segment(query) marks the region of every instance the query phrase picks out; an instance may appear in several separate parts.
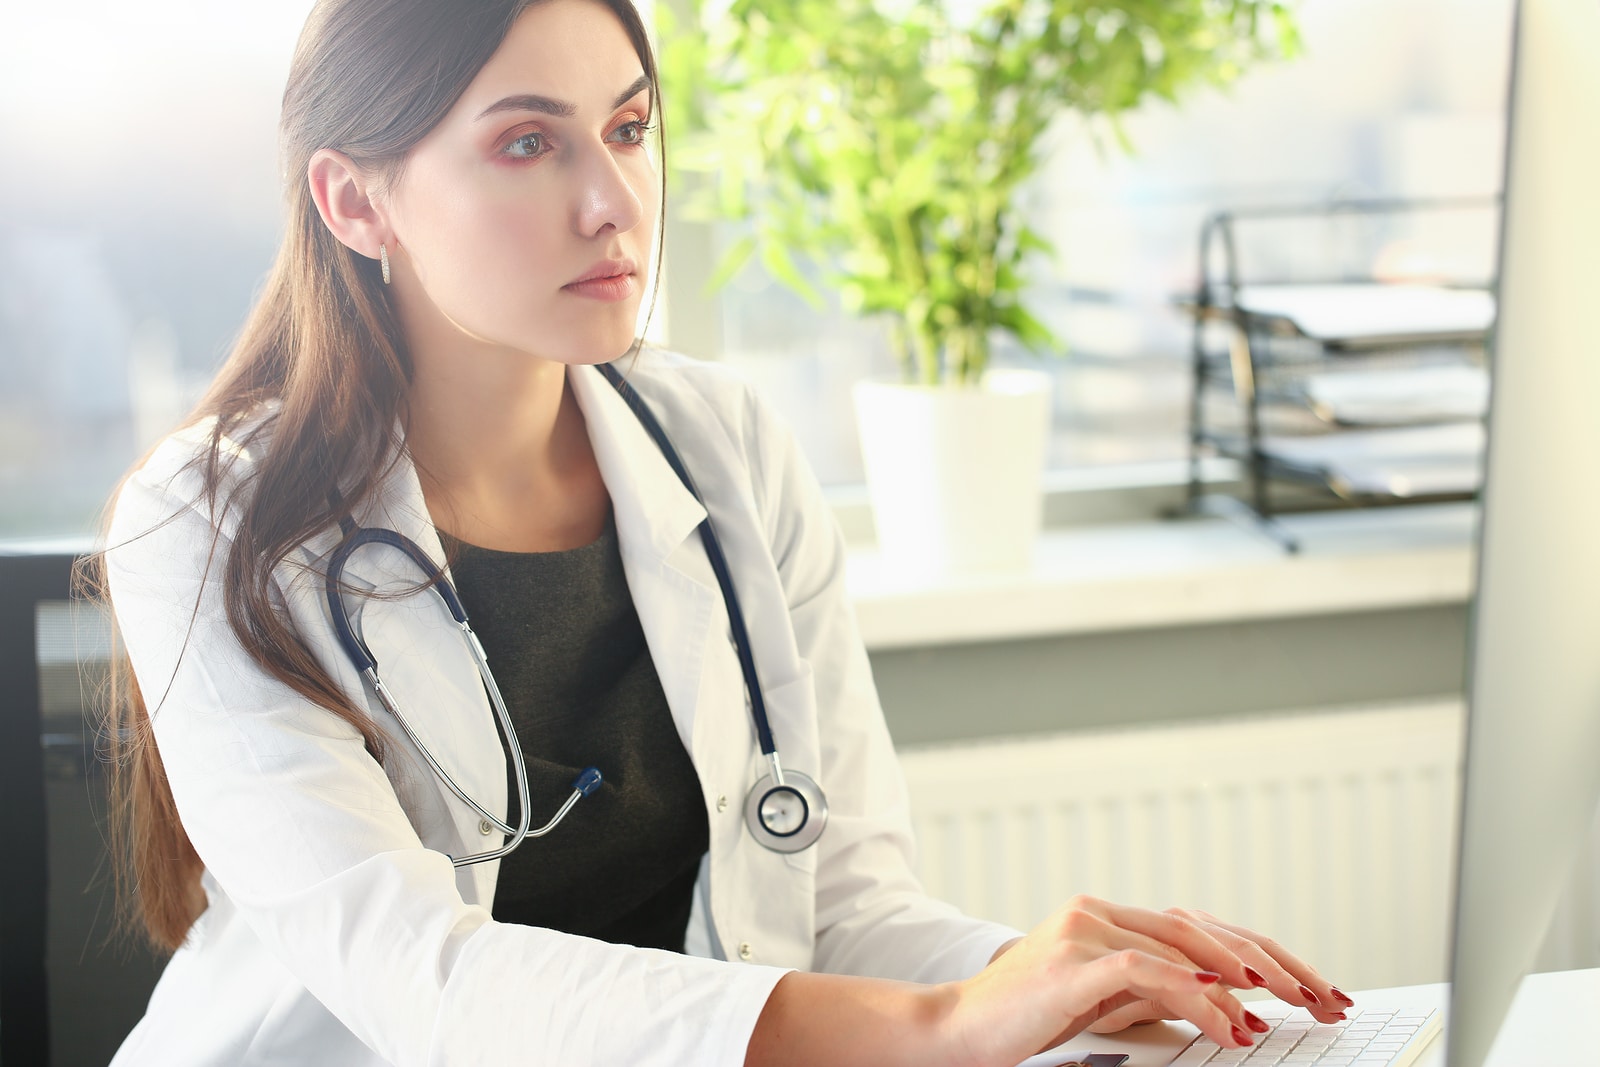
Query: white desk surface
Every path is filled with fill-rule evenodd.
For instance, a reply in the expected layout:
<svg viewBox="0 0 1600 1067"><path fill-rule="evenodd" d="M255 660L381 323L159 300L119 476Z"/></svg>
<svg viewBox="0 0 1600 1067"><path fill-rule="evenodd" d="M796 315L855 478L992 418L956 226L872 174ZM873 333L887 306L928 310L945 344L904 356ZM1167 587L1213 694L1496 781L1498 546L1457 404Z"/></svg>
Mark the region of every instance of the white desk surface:
<svg viewBox="0 0 1600 1067"><path fill-rule="evenodd" d="M1600 969L1530 975L1523 981L1484 1067L1600 1067ZM1063 1045L1063 1051L1127 1053L1130 1058L1126 1067L1162 1067L1191 1041L1196 1029L1185 1023L1161 1023L1131 1029L1113 1037L1083 1035ZM1358 1008L1445 1007L1448 997L1447 983L1353 992ZM1443 1029L1411 1067L1447 1067ZM1030 1058L1026 1067L1047 1067L1051 1056Z"/></svg>

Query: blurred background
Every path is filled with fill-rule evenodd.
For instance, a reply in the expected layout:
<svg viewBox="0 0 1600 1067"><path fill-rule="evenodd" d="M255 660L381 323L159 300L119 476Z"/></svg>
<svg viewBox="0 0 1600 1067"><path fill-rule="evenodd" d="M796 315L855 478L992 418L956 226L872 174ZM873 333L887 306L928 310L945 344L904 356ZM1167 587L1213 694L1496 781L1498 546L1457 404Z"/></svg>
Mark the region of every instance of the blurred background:
<svg viewBox="0 0 1600 1067"><path fill-rule="evenodd" d="M91 0L70 6L8 4L0 46L0 537L86 534L118 475L187 409L226 351L270 263L280 226L276 110L294 40L310 4L296 0L258 6L160 0L134 7ZM1252 68L1230 91L1202 90L1181 108L1151 105L1126 119L1132 155L1067 118L1052 129L1049 161L1027 191L1035 226L1059 247L1056 262L1038 264L1034 298L1067 346L1067 357L1042 364L1057 378L1051 463L1056 469L1113 468L1176 459L1185 454L1188 328L1171 300L1194 289L1198 225L1207 212L1228 205L1351 197L1493 194L1499 186L1509 43L1510 0L1307 0L1298 7L1303 56ZM791 422L825 485L863 480L848 387L859 377L891 368L880 325L811 308L752 264L715 296L702 291L726 234L677 219L669 236L663 340L694 355L733 361L763 384ZM1447 248L1463 273L1485 275L1492 266L1493 226L1478 222L1430 248ZM1375 237L1363 256L1395 258L1393 233ZM1312 261L1323 249L1289 243L1280 254Z"/></svg>

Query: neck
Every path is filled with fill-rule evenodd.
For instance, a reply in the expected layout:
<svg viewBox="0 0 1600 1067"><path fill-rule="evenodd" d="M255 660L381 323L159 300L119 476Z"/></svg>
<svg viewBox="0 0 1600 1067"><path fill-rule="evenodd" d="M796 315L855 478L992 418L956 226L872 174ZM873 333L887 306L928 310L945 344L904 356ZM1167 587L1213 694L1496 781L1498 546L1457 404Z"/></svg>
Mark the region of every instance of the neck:
<svg viewBox="0 0 1600 1067"><path fill-rule="evenodd" d="M609 506L581 412L568 384L566 365L518 354L473 353L471 358L446 361L418 360L409 394L410 412L407 440L430 513L437 527L468 543L509 551L553 551L589 544L600 535Z"/></svg>

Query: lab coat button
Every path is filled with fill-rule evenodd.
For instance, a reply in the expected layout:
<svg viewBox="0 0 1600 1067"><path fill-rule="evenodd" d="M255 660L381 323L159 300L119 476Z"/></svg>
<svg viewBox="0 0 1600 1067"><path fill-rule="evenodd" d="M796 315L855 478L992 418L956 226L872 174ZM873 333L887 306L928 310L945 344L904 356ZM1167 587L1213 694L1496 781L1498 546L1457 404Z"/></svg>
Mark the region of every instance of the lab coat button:
<svg viewBox="0 0 1600 1067"><path fill-rule="evenodd" d="M718 796L716 802L716 810L720 813L726 811L729 801L727 796L724 794Z"/></svg>
<svg viewBox="0 0 1600 1067"><path fill-rule="evenodd" d="M481 819L478 827L480 834L487 836L490 834L493 828L491 823L486 819Z"/></svg>
<svg viewBox="0 0 1600 1067"><path fill-rule="evenodd" d="M738 953L741 960L748 961L752 958L753 952L751 945L747 942L740 942L738 949Z"/></svg>

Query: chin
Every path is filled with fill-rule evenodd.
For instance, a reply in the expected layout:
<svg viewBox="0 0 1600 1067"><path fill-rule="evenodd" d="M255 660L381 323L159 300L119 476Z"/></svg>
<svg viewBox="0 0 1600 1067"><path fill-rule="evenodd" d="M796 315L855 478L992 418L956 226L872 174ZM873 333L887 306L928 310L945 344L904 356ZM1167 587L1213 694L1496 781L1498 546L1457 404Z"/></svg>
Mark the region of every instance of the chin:
<svg viewBox="0 0 1600 1067"><path fill-rule="evenodd" d="M596 365L613 361L626 355L633 346L635 339L634 332L608 331L603 334L598 334L585 337L575 337L552 352L550 356L567 365Z"/></svg>

